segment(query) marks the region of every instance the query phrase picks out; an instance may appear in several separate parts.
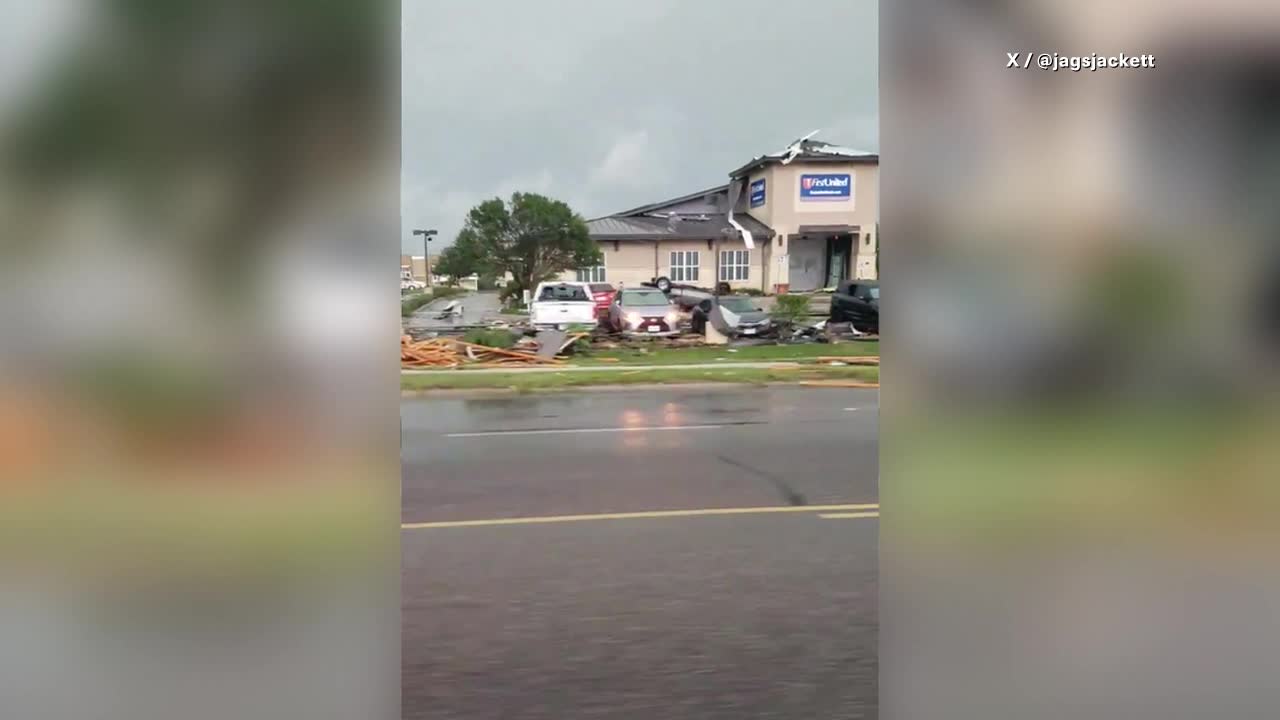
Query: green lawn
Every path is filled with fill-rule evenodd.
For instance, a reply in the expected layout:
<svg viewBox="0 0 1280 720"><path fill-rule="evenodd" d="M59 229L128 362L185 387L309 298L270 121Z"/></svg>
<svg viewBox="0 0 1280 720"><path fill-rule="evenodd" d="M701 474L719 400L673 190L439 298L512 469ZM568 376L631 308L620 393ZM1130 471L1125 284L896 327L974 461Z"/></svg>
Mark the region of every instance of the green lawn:
<svg viewBox="0 0 1280 720"><path fill-rule="evenodd" d="M480 373L457 372L433 374L401 374L401 390L506 388L524 391L555 389L599 385L661 384L680 384L714 382L762 384L772 382L797 382L805 380L846 380L878 383L879 367L839 367L815 366L789 369L754 368L638 369L631 371L605 371Z"/></svg>
<svg viewBox="0 0 1280 720"><path fill-rule="evenodd" d="M721 346L697 346L682 348L662 348L656 346L646 352L634 349L601 350L595 349L572 358L571 363L575 365L661 365L711 363L721 359L725 362L787 361L830 356L879 356L878 340L848 341L835 344L816 343L791 345L766 345L732 348Z"/></svg>

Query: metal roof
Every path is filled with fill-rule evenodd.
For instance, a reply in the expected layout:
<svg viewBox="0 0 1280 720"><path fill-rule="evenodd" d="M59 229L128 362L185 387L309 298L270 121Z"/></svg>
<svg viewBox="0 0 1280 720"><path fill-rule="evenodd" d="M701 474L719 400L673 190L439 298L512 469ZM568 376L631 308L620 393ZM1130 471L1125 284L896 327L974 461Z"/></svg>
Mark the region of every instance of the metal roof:
<svg viewBox="0 0 1280 720"><path fill-rule="evenodd" d="M702 240L720 237L725 231L735 231L724 213L672 218L645 216L612 216L594 219L587 222L590 236L596 240ZM764 239L772 237L773 230L749 215L735 213L735 220L755 236Z"/></svg>
<svg viewBox="0 0 1280 720"><path fill-rule="evenodd" d="M719 237L726 231L737 232L728 221L726 210L729 186L726 184L659 202L647 204L608 216L587 220L590 237L599 240L642 240L678 239L701 240ZM746 193L741 193L738 199L734 219L755 236L766 240L774 235L773 230L746 213L745 208Z"/></svg>
<svg viewBox="0 0 1280 720"><path fill-rule="evenodd" d="M757 168L774 163L784 164L799 160L810 162L830 162L864 164L878 164L879 154L810 139L814 133L809 135L799 139L780 151L756 157L743 166L732 172L730 176L736 178Z"/></svg>
<svg viewBox="0 0 1280 720"><path fill-rule="evenodd" d="M724 184L705 190L688 194L680 197L641 206L615 214L613 217L622 216L638 216L705 197L724 194L727 199L728 184Z"/></svg>

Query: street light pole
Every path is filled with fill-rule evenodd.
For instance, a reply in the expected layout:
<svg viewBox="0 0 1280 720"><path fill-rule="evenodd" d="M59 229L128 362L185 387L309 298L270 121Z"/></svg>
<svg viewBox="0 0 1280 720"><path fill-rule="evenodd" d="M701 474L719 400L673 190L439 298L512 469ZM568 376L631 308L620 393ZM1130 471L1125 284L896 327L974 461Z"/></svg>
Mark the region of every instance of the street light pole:
<svg viewBox="0 0 1280 720"><path fill-rule="evenodd" d="M416 229L412 231L414 236L423 235L424 249L425 282L428 288L433 287L430 263L429 249L428 245L432 236L438 234L437 230L433 229Z"/></svg>

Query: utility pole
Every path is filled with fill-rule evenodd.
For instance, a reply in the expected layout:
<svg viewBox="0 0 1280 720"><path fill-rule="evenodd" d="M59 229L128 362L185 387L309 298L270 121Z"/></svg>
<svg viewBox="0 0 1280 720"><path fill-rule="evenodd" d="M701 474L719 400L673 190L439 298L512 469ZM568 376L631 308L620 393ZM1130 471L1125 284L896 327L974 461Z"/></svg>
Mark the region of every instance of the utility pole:
<svg viewBox="0 0 1280 720"><path fill-rule="evenodd" d="M423 235L424 251L425 281L428 288L433 287L429 250L429 242L432 236L438 234L437 230L433 229L416 229L412 231L414 236Z"/></svg>

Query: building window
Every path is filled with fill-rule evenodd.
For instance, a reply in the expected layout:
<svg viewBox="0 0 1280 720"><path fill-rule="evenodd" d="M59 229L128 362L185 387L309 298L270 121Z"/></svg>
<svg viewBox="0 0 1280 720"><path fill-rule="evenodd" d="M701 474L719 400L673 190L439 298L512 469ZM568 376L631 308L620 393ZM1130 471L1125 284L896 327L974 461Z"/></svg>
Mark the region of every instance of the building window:
<svg viewBox="0 0 1280 720"><path fill-rule="evenodd" d="M699 282L699 251L671 251L670 256L670 280L677 282Z"/></svg>
<svg viewBox="0 0 1280 720"><path fill-rule="evenodd" d="M750 257L750 250L729 250L720 252L720 258L719 281L744 281L749 279Z"/></svg>
<svg viewBox="0 0 1280 720"><path fill-rule="evenodd" d="M586 268L581 268L576 271L576 280L579 282L602 283L607 282L606 267L602 265Z"/></svg>

